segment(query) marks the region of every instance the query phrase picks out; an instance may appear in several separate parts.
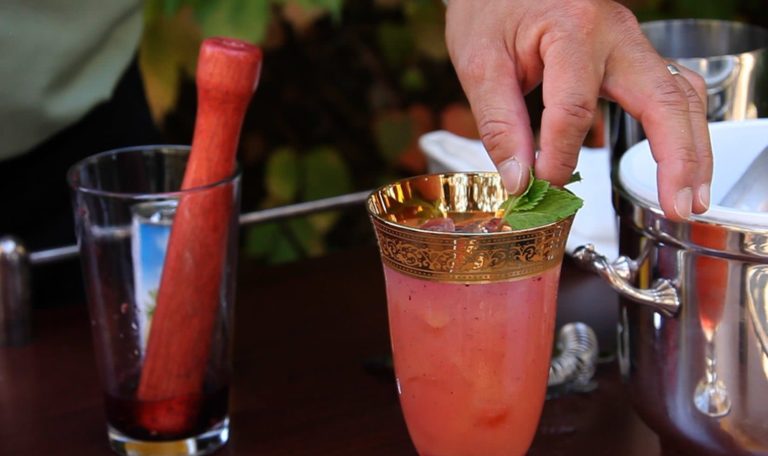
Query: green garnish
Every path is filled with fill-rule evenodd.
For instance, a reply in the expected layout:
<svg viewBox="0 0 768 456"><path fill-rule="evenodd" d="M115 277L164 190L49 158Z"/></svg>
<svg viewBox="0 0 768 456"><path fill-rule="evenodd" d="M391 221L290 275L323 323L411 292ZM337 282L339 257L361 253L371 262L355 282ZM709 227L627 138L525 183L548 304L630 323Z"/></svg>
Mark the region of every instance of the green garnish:
<svg viewBox="0 0 768 456"><path fill-rule="evenodd" d="M511 196L500 206L504 211L502 218L514 230L528 229L559 221L572 215L583 205L583 200L569 191L552 187L548 181L535 178L531 169L528 188L520 195ZM568 183L578 182L582 178L576 172Z"/></svg>
<svg viewBox="0 0 768 456"><path fill-rule="evenodd" d="M583 179L582 178L579 172L574 172L566 185L573 183L579 182Z"/></svg>

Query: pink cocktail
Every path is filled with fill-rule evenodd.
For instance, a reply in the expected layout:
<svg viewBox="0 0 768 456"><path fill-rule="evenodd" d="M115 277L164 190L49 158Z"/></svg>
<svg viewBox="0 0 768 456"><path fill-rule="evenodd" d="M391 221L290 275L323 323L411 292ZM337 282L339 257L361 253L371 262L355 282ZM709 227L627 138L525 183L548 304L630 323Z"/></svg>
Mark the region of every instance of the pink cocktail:
<svg viewBox="0 0 768 456"><path fill-rule="evenodd" d="M434 225L423 221L438 217L469 221L498 216L498 208L507 196L496 173L473 173L421 176L386 186L373 193L367 207L377 234L385 274L391 341L400 402L412 441L421 456L468 456L523 455L531 445L544 403L553 339L558 281L564 248L572 218L529 230L484 233L474 232L438 232L421 228Z"/></svg>
<svg viewBox="0 0 768 456"><path fill-rule="evenodd" d="M532 441L544 401L552 345L559 267L554 267L536 276L485 284L461 284L429 282L405 275L385 266L390 330L400 400L411 438L422 456L465 455L517 455L525 453Z"/></svg>

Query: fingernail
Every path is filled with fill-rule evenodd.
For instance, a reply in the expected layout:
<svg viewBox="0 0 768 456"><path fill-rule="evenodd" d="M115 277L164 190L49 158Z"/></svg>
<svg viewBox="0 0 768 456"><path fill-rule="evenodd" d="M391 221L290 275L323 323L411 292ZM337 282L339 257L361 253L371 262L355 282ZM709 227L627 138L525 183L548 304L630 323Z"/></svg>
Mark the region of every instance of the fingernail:
<svg viewBox="0 0 768 456"><path fill-rule="evenodd" d="M513 157L506 160L497 167L505 187L510 194L518 195L522 191L524 175L523 168L517 160L517 159Z"/></svg>
<svg viewBox="0 0 768 456"><path fill-rule="evenodd" d="M699 188L698 194L699 202L702 206L708 209L710 205L710 184L702 184Z"/></svg>
<svg viewBox="0 0 768 456"><path fill-rule="evenodd" d="M690 215L692 210L692 189L689 187L685 187L677 192L675 199L675 203L674 208L677 215L683 219L687 219Z"/></svg>

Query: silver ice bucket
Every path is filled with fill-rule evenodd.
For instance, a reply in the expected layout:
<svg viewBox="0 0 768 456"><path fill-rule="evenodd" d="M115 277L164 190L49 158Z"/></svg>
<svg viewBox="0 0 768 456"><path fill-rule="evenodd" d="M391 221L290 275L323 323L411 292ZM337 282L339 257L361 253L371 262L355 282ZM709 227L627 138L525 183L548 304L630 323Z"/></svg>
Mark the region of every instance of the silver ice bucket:
<svg viewBox="0 0 768 456"><path fill-rule="evenodd" d="M708 121L741 120L768 117L768 29L733 21L697 19L679 19L647 22L641 24L641 29L654 47L661 55L700 74L707 84ZM607 142L611 151L614 174L619 160L626 149L646 138L641 125L614 103L609 103L608 108Z"/></svg>
<svg viewBox="0 0 768 456"><path fill-rule="evenodd" d="M687 454L737 455L768 454L768 213L749 213L713 205L709 212L681 223L671 221L662 216L656 196L655 169L646 140L627 151L619 165L617 210L620 222L620 259L610 262L589 246L577 249L575 256L580 262L598 272L620 293L619 346L620 367L630 397L639 415L659 436L663 447ZM718 202L758 153L768 144L768 119L715 123L710 126L715 159L712 201ZM734 151L739 153L739 160L733 160Z"/></svg>

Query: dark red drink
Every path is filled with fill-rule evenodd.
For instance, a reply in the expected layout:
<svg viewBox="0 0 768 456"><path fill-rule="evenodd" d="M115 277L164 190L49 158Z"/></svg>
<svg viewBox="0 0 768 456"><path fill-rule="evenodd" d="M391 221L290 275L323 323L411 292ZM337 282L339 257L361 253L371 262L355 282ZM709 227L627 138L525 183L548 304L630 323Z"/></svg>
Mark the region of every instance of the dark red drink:
<svg viewBox="0 0 768 456"><path fill-rule="evenodd" d="M180 440L198 435L214 427L226 419L228 407L228 388L220 388L212 391L204 390L203 394L180 397L162 401L140 401L133 396L121 397L105 394L105 401L107 420L111 427L130 438L145 441L157 441ZM193 409L198 410L195 419L191 421L191 425L182 432L172 434L162 433L143 427L140 423L139 417L141 412L154 407L168 408L177 406L186 410Z"/></svg>

